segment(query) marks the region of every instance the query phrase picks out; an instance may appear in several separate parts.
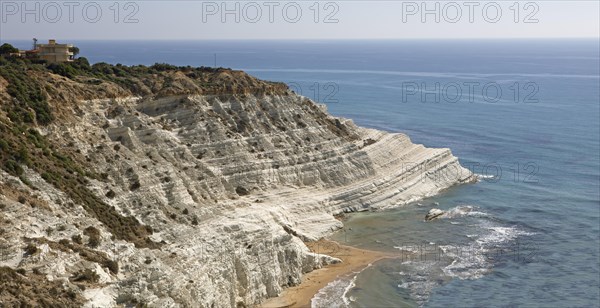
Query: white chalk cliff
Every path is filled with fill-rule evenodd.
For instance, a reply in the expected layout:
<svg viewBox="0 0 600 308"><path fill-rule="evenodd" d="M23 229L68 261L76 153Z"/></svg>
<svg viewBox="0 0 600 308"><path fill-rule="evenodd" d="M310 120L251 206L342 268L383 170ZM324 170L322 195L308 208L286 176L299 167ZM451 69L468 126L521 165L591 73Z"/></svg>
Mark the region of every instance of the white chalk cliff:
<svg viewBox="0 0 600 308"><path fill-rule="evenodd" d="M331 257L310 253L303 242L323 238L343 226L334 216L342 213L399 206L434 194L453 185L470 181L473 175L460 165L449 149L435 149L412 143L407 135L357 127L350 120L328 116L324 107L288 91L284 93L247 93L224 95L197 93L156 96L126 96L80 100L68 124L54 123L37 129L55 145L83 158L88 166L101 176L81 184L124 217L132 217L152 230L149 239L160 247L144 247L112 235L110 230L73 198L49 183L36 171L25 167L25 175L32 185L25 185L19 178L0 170L2 219L12 222L3 226L3 237L0 241L0 266L40 271L48 280L73 285L72 274L89 268L99 276L98 281L74 290L86 298L88 307L140 303L153 307L249 307L279 294L286 287L300 283L302 274L336 261ZM61 249L57 243L81 234L88 225L100 230L100 243L93 250L119 263L118 273L69 249ZM30 256L22 254L23 238L38 238L38 252ZM21 194L37 203L37 207L24 206L17 198Z"/></svg>

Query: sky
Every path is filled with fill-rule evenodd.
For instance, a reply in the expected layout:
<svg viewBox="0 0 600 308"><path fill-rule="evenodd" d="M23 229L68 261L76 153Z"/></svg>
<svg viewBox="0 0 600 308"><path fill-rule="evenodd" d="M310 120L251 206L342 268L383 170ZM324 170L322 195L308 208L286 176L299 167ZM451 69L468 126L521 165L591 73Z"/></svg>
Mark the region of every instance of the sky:
<svg viewBox="0 0 600 308"><path fill-rule="evenodd" d="M105 40L109 39L130 40L134 39L145 40L257 39L356 39L517 38L600 38L600 1L454 1L357 1L353 0L337 1L241 1L81 1L14 1L0 0L0 41L28 40L34 37L44 41L52 37L59 40L78 39Z"/></svg>

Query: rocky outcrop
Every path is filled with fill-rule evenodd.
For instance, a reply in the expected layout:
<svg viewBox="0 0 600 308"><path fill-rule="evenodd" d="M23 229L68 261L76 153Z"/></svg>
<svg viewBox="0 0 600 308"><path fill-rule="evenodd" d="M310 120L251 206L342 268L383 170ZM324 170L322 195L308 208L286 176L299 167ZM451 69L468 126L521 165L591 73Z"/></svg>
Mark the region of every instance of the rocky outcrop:
<svg viewBox="0 0 600 308"><path fill-rule="evenodd" d="M435 209L430 209L428 213L427 213L425 217L425 221L430 221L438 218L445 214L446 213L442 210L438 209L433 208Z"/></svg>
<svg viewBox="0 0 600 308"><path fill-rule="evenodd" d="M71 115L65 111L65 121L37 128L54 145L89 167L99 177L89 177L85 188L123 217L131 217L152 231L147 237L159 246L136 245L125 238L119 238L72 196L52 185L35 170L25 167L25 177L18 178L1 170L1 219L10 223L2 225L3 238L0 242L0 265L36 271L51 281L59 281L67 286L82 285L77 279L89 270L98 275L78 289L90 306L141 303L151 306L242 307L252 305L279 294L285 287L299 284L302 274L339 260L332 257L311 253L303 243L327 236L343 225L335 216L342 213L399 206L434 194L455 184L471 181L473 177L447 149L433 149L412 143L407 136L358 127L350 120L328 116L324 107L291 92L279 90L275 92L199 94L167 92L160 96L103 98L80 101ZM22 250L29 243L39 249L30 255ZM98 232L83 232L91 227Z"/></svg>

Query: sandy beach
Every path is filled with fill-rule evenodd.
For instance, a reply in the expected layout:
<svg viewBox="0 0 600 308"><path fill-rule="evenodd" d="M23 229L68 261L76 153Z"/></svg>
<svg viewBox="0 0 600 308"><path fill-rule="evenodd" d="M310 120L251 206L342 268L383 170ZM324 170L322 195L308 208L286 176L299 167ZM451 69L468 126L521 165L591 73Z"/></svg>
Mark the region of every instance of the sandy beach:
<svg viewBox="0 0 600 308"><path fill-rule="evenodd" d="M302 278L302 283L297 286L291 287L283 291L279 297L269 299L263 303L260 307L265 308L303 307L310 307L312 297L322 288L339 277L346 274L359 271L374 262L384 258L394 257L391 253L366 250L356 248L342 245L336 242L322 239L316 242L305 243L313 252L325 254L333 256L342 260L342 263L332 264L306 274Z"/></svg>

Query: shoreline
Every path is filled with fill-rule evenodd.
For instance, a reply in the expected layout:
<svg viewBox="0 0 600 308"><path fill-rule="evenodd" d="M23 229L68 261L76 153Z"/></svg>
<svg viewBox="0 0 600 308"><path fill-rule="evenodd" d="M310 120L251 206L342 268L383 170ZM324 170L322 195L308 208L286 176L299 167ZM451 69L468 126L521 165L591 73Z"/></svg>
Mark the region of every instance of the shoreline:
<svg viewBox="0 0 600 308"><path fill-rule="evenodd" d="M311 307L311 299L323 288L333 281L344 275L360 271L371 264L380 260L393 257L393 253L368 250L343 245L331 240L321 239L320 241L305 243L312 252L327 254L342 260L342 262L328 265L305 274L302 277L302 281L299 285L287 288L277 297L270 298L258 306L262 308L288 308Z"/></svg>

